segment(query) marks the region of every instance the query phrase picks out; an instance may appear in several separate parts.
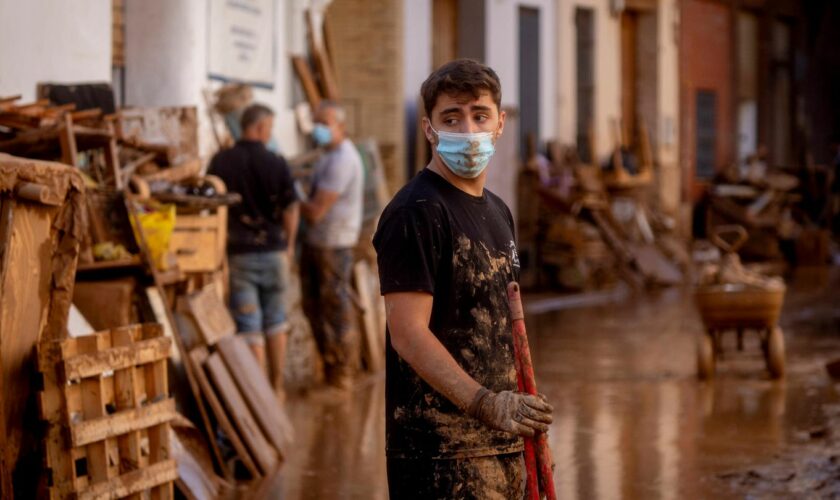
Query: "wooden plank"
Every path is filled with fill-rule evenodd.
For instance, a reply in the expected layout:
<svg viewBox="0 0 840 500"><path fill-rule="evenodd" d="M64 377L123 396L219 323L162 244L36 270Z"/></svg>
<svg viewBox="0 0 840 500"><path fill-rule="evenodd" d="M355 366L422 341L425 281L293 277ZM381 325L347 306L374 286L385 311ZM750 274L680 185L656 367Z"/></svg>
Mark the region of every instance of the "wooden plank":
<svg viewBox="0 0 840 500"><path fill-rule="evenodd" d="M175 341L177 348L173 359L176 363L187 356L187 350L177 329L173 312L164 301L165 296L161 276L152 261L144 233L140 230L137 243L140 248L140 252L147 269L151 271L154 283L154 287L147 288L147 295L156 315L161 315L167 320L163 324L165 333L170 334ZM186 362L183 366L191 392L198 408L202 422L215 458L221 471L225 469L222 455L215 438L215 430L211 424L197 380L197 375L191 363ZM136 209L132 201L126 198L124 202L129 217L138 228L139 226ZM153 298L157 300L157 308L152 302ZM165 330L167 326L170 331Z"/></svg>
<svg viewBox="0 0 840 500"><path fill-rule="evenodd" d="M39 416L43 420L48 422L47 431L44 441L45 451L45 463L47 472L52 479L52 488L58 490L69 490L73 487L74 469L73 457L65 451L65 436L63 428L59 423L66 419L66 407L64 406L56 368L60 360L59 342L52 341L40 342L37 348L38 370L43 375L44 389L38 395Z"/></svg>
<svg viewBox="0 0 840 500"><path fill-rule="evenodd" d="M152 363L144 365L144 374L145 390L148 400L155 401L168 397L168 377L166 360L159 360ZM168 422L148 429L149 447L149 463L156 463L168 460L171 455L170 432L170 425ZM152 499L168 500L174 496L173 483L168 483L152 489L151 494ZM144 337L162 338L163 333L161 325L144 325L143 330Z"/></svg>
<svg viewBox="0 0 840 500"><path fill-rule="evenodd" d="M93 500L122 498L151 488L164 483L175 481L178 476L177 463L173 460L168 460L148 466L149 467L118 476L105 483L96 484L78 493L78 500Z"/></svg>
<svg viewBox="0 0 840 500"><path fill-rule="evenodd" d="M173 419L177 414L174 399L165 400L149 404L139 408L123 411L104 417L72 424L70 428L72 446L81 446L103 440L109 437L115 437L132 431L144 429Z"/></svg>
<svg viewBox="0 0 840 500"><path fill-rule="evenodd" d="M62 154L62 162L69 165L77 166L77 161L78 153L75 136L73 130L73 125L72 116L68 113L63 116L63 126L59 132L59 136Z"/></svg>
<svg viewBox="0 0 840 500"><path fill-rule="evenodd" d="M217 348L264 434L278 452L281 459L288 457L293 441L294 430L288 416L276 396L266 375L254 361L254 356L247 345L246 341L242 336L236 335L221 340L217 343Z"/></svg>
<svg viewBox="0 0 840 500"><path fill-rule="evenodd" d="M102 436L102 438L81 443L76 446L86 446L87 464L87 474L91 484L105 482L118 475L117 442L112 439L105 439L109 436ZM107 402L103 394L103 385L104 381L102 377L94 377L81 380L81 402L85 421L95 421L108 418L105 406ZM110 337L105 335L96 335L77 339L78 350L82 353L93 353L110 346Z"/></svg>
<svg viewBox="0 0 840 500"><path fill-rule="evenodd" d="M109 171L114 178L115 186L117 190L122 190L126 184L126 180L123 179L121 169L113 120L106 120L106 129L110 135L110 138L105 148L105 159L106 165Z"/></svg>
<svg viewBox="0 0 840 500"><path fill-rule="evenodd" d="M74 356L63 361L64 372L66 380L71 380L98 375L111 370L117 370L152 362L167 359L170 351L172 342L170 338L162 337L154 339L144 340L131 345L123 345L95 353Z"/></svg>
<svg viewBox="0 0 840 500"><path fill-rule="evenodd" d="M304 94L313 112L318 107L322 99L310 67L307 61L301 56L292 55L291 59L295 73L304 92Z"/></svg>
<svg viewBox="0 0 840 500"><path fill-rule="evenodd" d="M366 261L360 260L354 265L353 272L355 284L361 306L361 313L364 344L363 356L370 371L380 371L384 365L384 345L380 341L380 334L375 315L369 283L370 267Z"/></svg>
<svg viewBox="0 0 840 500"><path fill-rule="evenodd" d="M314 22L311 9L305 10L305 20L307 27L307 39L309 51L319 75L319 81L322 93L326 98L335 101L339 100L339 93L332 66L322 47L317 40L315 34Z"/></svg>
<svg viewBox="0 0 840 500"><path fill-rule="evenodd" d="M141 403L137 372L133 363L114 370L114 378L115 406L118 412L135 409L139 407ZM121 475L137 470L142 468L141 436L139 430L134 430L118 437L119 459L119 471ZM140 327L136 326L116 329L112 331L112 341L115 346L126 348L131 348L137 339ZM135 493L129 497L136 500L140 498L139 494Z"/></svg>
<svg viewBox="0 0 840 500"><path fill-rule="evenodd" d="M188 358L190 363L193 365L199 384L204 395L215 416L219 426L228 438L237 454L245 467L255 478L260 476L260 472L252 459L248 449L244 445L237 431L233 426L203 368L209 354L206 347L200 346L190 351ZM210 438L215 440L215 434Z"/></svg>
<svg viewBox="0 0 840 500"><path fill-rule="evenodd" d="M155 318L155 321L162 326L164 336L175 341L175 331L169 317L166 312L166 306L163 298L156 287L146 287L146 296ZM181 353L180 349L174 349L170 351L170 356L175 367L180 367L182 362Z"/></svg>
<svg viewBox="0 0 840 500"><path fill-rule="evenodd" d="M260 429L223 361L219 353L211 354L204 365L216 387L232 419L241 433L243 440L253 454L257 464L264 473L269 473L277 464L277 455L274 449L268 442Z"/></svg>
<svg viewBox="0 0 840 500"><path fill-rule="evenodd" d="M190 313L193 317L198 327L200 334L208 346L212 346L219 340L236 332L236 327L225 304L219 297L214 286L211 285L194 294L189 295L186 300Z"/></svg>

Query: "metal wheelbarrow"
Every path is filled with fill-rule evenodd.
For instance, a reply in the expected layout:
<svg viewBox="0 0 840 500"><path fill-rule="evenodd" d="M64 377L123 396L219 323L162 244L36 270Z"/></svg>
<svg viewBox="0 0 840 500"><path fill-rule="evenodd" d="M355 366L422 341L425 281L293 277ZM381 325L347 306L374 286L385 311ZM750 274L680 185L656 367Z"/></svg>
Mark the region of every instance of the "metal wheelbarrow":
<svg viewBox="0 0 840 500"><path fill-rule="evenodd" d="M694 298L706 330L700 339L697 351L697 376L702 379L712 378L715 372L716 358L723 354L722 339L724 332L733 331L737 334L737 342L738 350L744 350L744 332L751 331L758 333L767 369L773 378L778 378L784 375L785 367L785 345L782 329L777 325L784 299L785 287L781 282L764 285L747 282L700 285L695 289ZM712 235L711 240L740 267L740 263L735 253L748 237L746 230L740 226L720 226ZM734 241L730 243L721 236L727 233L733 233L737 235Z"/></svg>

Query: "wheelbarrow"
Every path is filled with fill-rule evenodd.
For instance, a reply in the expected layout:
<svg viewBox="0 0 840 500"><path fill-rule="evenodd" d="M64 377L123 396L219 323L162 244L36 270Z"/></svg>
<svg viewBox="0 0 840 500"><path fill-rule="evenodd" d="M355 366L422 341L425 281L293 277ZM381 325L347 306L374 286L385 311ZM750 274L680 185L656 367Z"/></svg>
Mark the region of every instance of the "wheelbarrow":
<svg viewBox="0 0 840 500"><path fill-rule="evenodd" d="M701 285L695 289L694 298L706 330L700 338L697 353L697 371L699 379L708 379L714 377L716 358L723 356L722 339L724 332L735 332L737 336L738 351L744 350L744 333L751 331L758 333L767 369L774 379L785 375L785 347L782 329L777 325L782 307L786 288L782 283L770 282L763 284L746 279L746 283L728 283ZM719 226L713 233L711 239L735 265L740 266L736 252L748 238L746 230L740 226ZM722 237L727 233L737 236L731 243Z"/></svg>

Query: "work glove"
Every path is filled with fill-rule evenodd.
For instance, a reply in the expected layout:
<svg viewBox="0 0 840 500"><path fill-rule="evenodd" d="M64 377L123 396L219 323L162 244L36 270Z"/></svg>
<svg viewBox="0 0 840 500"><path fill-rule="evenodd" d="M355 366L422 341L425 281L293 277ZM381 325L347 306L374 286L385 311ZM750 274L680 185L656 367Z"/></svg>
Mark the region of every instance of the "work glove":
<svg viewBox="0 0 840 500"><path fill-rule="evenodd" d="M468 414L494 429L528 437L534 436L535 432L546 432L553 420L551 414L553 407L547 403L543 395L535 396L523 393L508 391L494 392L482 387L476 394L468 410Z"/></svg>

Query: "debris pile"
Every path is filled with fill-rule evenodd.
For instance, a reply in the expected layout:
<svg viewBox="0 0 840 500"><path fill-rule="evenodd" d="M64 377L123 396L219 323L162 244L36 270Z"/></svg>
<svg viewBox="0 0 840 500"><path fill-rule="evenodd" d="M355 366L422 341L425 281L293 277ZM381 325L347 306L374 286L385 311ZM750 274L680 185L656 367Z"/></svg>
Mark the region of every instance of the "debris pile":
<svg viewBox="0 0 840 500"><path fill-rule="evenodd" d="M581 162L574 147L554 143L549 145L549 157L532 155L520 174L519 199L519 218L520 244L523 261L523 281L531 286L551 286L569 290L588 290L604 288L621 280L636 288L678 285L684 282L691 272L690 259L684 241L677 235L675 221L663 213L650 201L651 167L647 158L633 175L623 165L629 156L618 147L607 170Z"/></svg>
<svg viewBox="0 0 840 500"><path fill-rule="evenodd" d="M704 221L696 231L709 233L715 226L733 224L744 226L750 236L739 252L744 259L755 262L775 262L802 265L821 265L830 262L831 231L830 224L832 219L828 177L823 169L810 165L794 171L780 168L769 168L764 160L765 153L762 147L739 166L734 166L722 172L714 179L706 197L701 204L701 212L696 219Z"/></svg>

